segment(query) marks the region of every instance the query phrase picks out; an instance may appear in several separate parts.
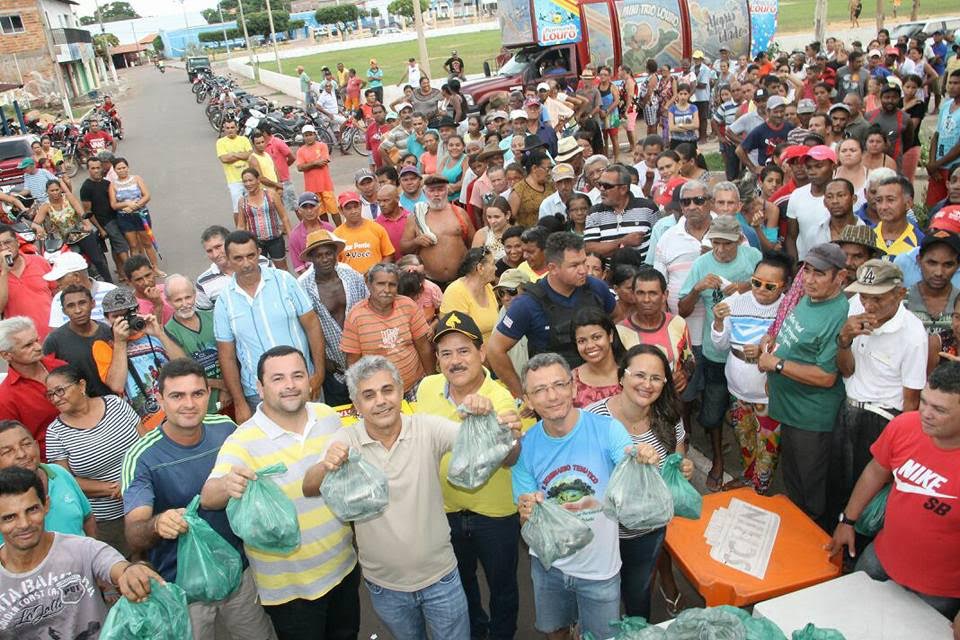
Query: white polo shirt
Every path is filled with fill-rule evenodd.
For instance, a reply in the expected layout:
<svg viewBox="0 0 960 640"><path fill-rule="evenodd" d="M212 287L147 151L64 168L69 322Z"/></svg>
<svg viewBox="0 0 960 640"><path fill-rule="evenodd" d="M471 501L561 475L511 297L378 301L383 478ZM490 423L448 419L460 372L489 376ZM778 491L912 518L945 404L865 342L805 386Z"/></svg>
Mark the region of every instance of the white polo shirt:
<svg viewBox="0 0 960 640"><path fill-rule="evenodd" d="M653 266L663 274L667 281L667 304L671 313L678 315L679 293L695 260L703 253L702 249L709 251L711 247L709 241L701 241L687 232L685 218L681 217L677 224L666 231L659 240L656 246ZM705 309L699 298L691 315L685 318L693 346L702 346L703 324L705 317Z"/></svg>
<svg viewBox="0 0 960 640"><path fill-rule="evenodd" d="M543 200L539 208L538 218L540 219L557 214L562 216L566 220L566 206L561 199L559 192L555 192ZM578 191L574 191L574 195L587 195Z"/></svg>
<svg viewBox="0 0 960 640"><path fill-rule="evenodd" d="M903 388L922 390L926 382L928 337L921 321L901 304L894 316L867 336L857 336L853 341L852 347L855 363L854 375L844 379L847 396L856 401L873 403L883 407L903 410ZM857 295L850 299L849 316L860 314L865 310Z"/></svg>

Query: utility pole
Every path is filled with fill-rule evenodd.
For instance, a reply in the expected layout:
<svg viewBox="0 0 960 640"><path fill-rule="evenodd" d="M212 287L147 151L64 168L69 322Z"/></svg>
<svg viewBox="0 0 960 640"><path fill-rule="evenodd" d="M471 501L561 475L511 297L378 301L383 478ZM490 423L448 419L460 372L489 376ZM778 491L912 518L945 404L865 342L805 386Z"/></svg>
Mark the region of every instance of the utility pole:
<svg viewBox="0 0 960 640"><path fill-rule="evenodd" d="M417 36L421 68L424 69L424 72L429 78L430 74L430 69L428 53L424 32L424 28L420 0L412 0L415 26Z"/></svg>
<svg viewBox="0 0 960 640"><path fill-rule="evenodd" d="M38 13L41 19L48 51L58 81L64 115L70 120L74 120L74 114L69 101L67 88L60 64L57 59L56 52L53 45L53 36L45 11L38 4Z"/></svg>
<svg viewBox="0 0 960 640"><path fill-rule="evenodd" d="M104 37L104 50L107 60L107 65L114 83L118 83L118 78L115 67L113 62L109 44ZM95 15L98 21L102 35L106 34L99 4L99 0L94 0L95 6Z"/></svg>
<svg viewBox="0 0 960 640"><path fill-rule="evenodd" d="M247 27L244 16L242 0L238 0L238 4L240 15L240 20L246 44L250 58L250 63L253 69L255 79L259 82L259 68L254 56L253 49L249 36Z"/></svg>
<svg viewBox="0 0 960 640"><path fill-rule="evenodd" d="M278 73L282 73L281 64L278 51L278 46L276 40L276 34L273 20L270 0L266 0L266 7L268 16L268 20L270 28L270 32L275 59Z"/></svg>
<svg viewBox="0 0 960 640"><path fill-rule="evenodd" d="M883 28L884 24L885 17L884 13L883 0L877 0L876 7L876 27L877 31Z"/></svg>
<svg viewBox="0 0 960 640"><path fill-rule="evenodd" d="M910 20L915 22L918 18L919 0L913 0L911 8L911 16Z"/></svg>
<svg viewBox="0 0 960 640"><path fill-rule="evenodd" d="M229 57L231 52L230 47L229 41L227 37L227 32L223 15L222 9L222 5L218 1L218 9L221 22L223 36L228 56Z"/></svg>
<svg viewBox="0 0 960 640"><path fill-rule="evenodd" d="M823 43L825 38L827 15L827 0L817 0L815 5L814 16L814 40Z"/></svg>

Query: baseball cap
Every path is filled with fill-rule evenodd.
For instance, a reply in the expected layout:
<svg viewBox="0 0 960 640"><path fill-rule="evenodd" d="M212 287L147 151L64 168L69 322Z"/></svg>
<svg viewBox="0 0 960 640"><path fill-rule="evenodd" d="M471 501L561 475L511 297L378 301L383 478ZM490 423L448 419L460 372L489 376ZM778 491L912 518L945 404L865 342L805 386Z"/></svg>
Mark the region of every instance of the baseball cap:
<svg viewBox="0 0 960 640"><path fill-rule="evenodd" d="M313 192L305 192L299 196L298 203L298 207L307 204L319 205L320 203L319 197Z"/></svg>
<svg viewBox="0 0 960 640"><path fill-rule="evenodd" d="M780 158L781 164L800 158L805 158L807 151L811 148L805 145L794 145L788 147L781 153Z"/></svg>
<svg viewBox="0 0 960 640"><path fill-rule="evenodd" d="M527 115L525 111L521 109L514 109L509 113L509 118L512 122L518 119L528 120Z"/></svg>
<svg viewBox="0 0 960 640"><path fill-rule="evenodd" d="M35 165L35 160L31 157L25 157L20 160L17 166L18 169L23 169Z"/></svg>
<svg viewBox="0 0 960 640"><path fill-rule="evenodd" d="M353 202L360 203L362 202L359 195L353 191L346 191L341 193L338 197L338 204L341 209L347 204Z"/></svg>
<svg viewBox="0 0 960 640"><path fill-rule="evenodd" d="M582 153L583 149L578 145L573 137L566 136L559 139L557 149L556 160L559 162L565 162L573 158Z"/></svg>
<svg viewBox="0 0 960 640"><path fill-rule="evenodd" d="M541 91L549 91L550 87L548 83L544 82L540 82L536 87L538 92Z"/></svg>
<svg viewBox="0 0 960 640"><path fill-rule="evenodd" d="M396 110L397 113L401 113L406 109L410 109L412 110L413 108L411 104L406 102L404 102L397 105Z"/></svg>
<svg viewBox="0 0 960 640"><path fill-rule="evenodd" d="M301 133L304 134L309 132L316 133L317 133L315 126L309 124L302 126Z"/></svg>
<svg viewBox="0 0 960 640"><path fill-rule="evenodd" d="M899 56L901 53L897 47L892 45L888 45L884 50L885 54L890 55L894 55Z"/></svg>
<svg viewBox="0 0 960 640"><path fill-rule="evenodd" d="M836 152L830 147L826 145L818 145L808 149L804 156L818 161L827 160L837 164L837 159Z"/></svg>
<svg viewBox="0 0 960 640"><path fill-rule="evenodd" d="M960 255L960 235L943 230L933 230L928 232L920 243L920 250L923 251L928 247L938 243L944 243Z"/></svg>
<svg viewBox="0 0 960 640"><path fill-rule="evenodd" d="M305 247L300 256L301 260L306 261L311 251L317 247L327 244L332 244L336 246L338 254L344 250L345 246L345 242L329 231L324 229L319 229L308 234Z"/></svg>
<svg viewBox="0 0 960 640"><path fill-rule="evenodd" d="M58 280L68 274L80 271L85 271L88 266L87 262L81 254L71 251L59 253L54 260L52 270L42 276L45 281L52 282Z"/></svg>
<svg viewBox="0 0 960 640"><path fill-rule="evenodd" d="M691 57L694 59L702 59L704 58L704 54L701 50L698 50L694 51Z"/></svg>
<svg viewBox="0 0 960 640"><path fill-rule="evenodd" d="M766 89L760 88L755 91L753 98L755 102L759 100L766 100L770 97L768 92Z"/></svg>
<svg viewBox="0 0 960 640"><path fill-rule="evenodd" d="M414 166L405 166L400 170L399 175L401 177L407 174L413 174L419 177L422 176L418 168Z"/></svg>
<svg viewBox="0 0 960 640"><path fill-rule="evenodd" d="M375 173L366 168L361 168L354 173L354 183L359 184L363 181L369 179L376 179Z"/></svg>
<svg viewBox="0 0 960 640"><path fill-rule="evenodd" d="M496 110L489 113L486 117L486 121L488 122L493 120L500 119L506 120L508 117L508 113L502 110Z"/></svg>
<svg viewBox="0 0 960 640"><path fill-rule="evenodd" d="M953 233L960 234L960 205L951 205L943 208L934 215L929 223L929 229L934 230L941 230Z"/></svg>
<svg viewBox="0 0 960 640"><path fill-rule="evenodd" d="M441 184L449 184L449 179L445 176L441 174L432 174L427 176L424 180L424 186L431 186Z"/></svg>
<svg viewBox="0 0 960 640"><path fill-rule="evenodd" d="M740 224L736 217L728 215L719 215L713 219L707 232L704 239L711 240L715 239L726 240L736 242L740 240L741 230Z"/></svg>
<svg viewBox="0 0 960 640"><path fill-rule="evenodd" d="M882 57L883 53L878 49L870 49L868 53L868 57Z"/></svg>
<svg viewBox="0 0 960 640"><path fill-rule="evenodd" d="M539 108L542 106L539 100L532 97L527 99L524 103L524 108L529 108L534 107Z"/></svg>
<svg viewBox="0 0 960 640"><path fill-rule="evenodd" d="M811 248L804 259L804 262L815 269L823 271L829 269L844 269L846 266L846 256L842 249L837 245L832 243L822 243Z"/></svg>
<svg viewBox="0 0 960 640"><path fill-rule="evenodd" d="M843 103L835 103L828 109L828 113L832 113L838 110L845 110L848 114L852 112L849 106Z"/></svg>
<svg viewBox="0 0 960 640"><path fill-rule="evenodd" d="M124 287L118 287L109 291L104 297L101 303L101 307L104 314L137 309L139 304L133 291Z"/></svg>
<svg viewBox="0 0 960 640"><path fill-rule="evenodd" d="M887 77L885 81L881 83L880 95L881 94L892 91L898 93L902 93L902 83L899 78L891 75Z"/></svg>
<svg viewBox="0 0 960 640"><path fill-rule="evenodd" d="M862 293L875 295L886 293L903 284L903 274L899 267L887 260L875 259L870 259L858 268L856 281L844 289L851 293Z"/></svg>
<svg viewBox="0 0 960 640"><path fill-rule="evenodd" d="M455 121L451 117L447 116L441 116L436 122L436 128L438 129L446 127L451 128L455 128L457 125Z"/></svg>
<svg viewBox="0 0 960 640"><path fill-rule="evenodd" d="M838 245L847 244L854 244L866 247L878 254L885 254L886 250L876 245L876 235L874 229L866 225L860 224L855 225L848 225L843 228L838 238L834 243Z"/></svg>
<svg viewBox="0 0 960 640"><path fill-rule="evenodd" d="M397 120L399 117L397 113L393 111L388 111L385 117L385 121Z"/></svg>
<svg viewBox="0 0 960 640"><path fill-rule="evenodd" d="M798 114L811 114L816 112L816 104L814 100L810 99L802 99L798 102L797 109Z"/></svg>
<svg viewBox="0 0 960 640"><path fill-rule="evenodd" d="M554 166L551 171L551 177L554 182L567 179L576 179L576 173L571 165L566 163L561 162Z"/></svg>
<svg viewBox="0 0 960 640"><path fill-rule="evenodd" d="M493 288L495 289L499 288L516 289L523 285L531 283L529 275L519 269L514 268L505 270L501 275L499 281Z"/></svg>
<svg viewBox="0 0 960 640"><path fill-rule="evenodd" d="M777 95L773 95L775 96L770 96L767 102L767 107L768 111L775 109L779 107L783 107L786 105L786 101L784 97Z"/></svg>
<svg viewBox="0 0 960 640"><path fill-rule="evenodd" d="M459 311L453 311L442 316L439 321L437 331L433 338L433 342L437 343L443 335L453 332L460 333L474 341L478 341L482 340L482 333L475 322L470 316Z"/></svg>

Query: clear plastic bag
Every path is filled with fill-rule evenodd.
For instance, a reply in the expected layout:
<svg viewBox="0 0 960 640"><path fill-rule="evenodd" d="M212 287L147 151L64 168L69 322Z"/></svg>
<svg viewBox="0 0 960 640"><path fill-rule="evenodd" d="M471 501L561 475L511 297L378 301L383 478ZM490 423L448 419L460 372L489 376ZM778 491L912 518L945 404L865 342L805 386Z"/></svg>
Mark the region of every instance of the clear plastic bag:
<svg viewBox="0 0 960 640"><path fill-rule="evenodd" d="M242 560L239 552L211 527L198 513L200 497L196 495L188 505L183 516L189 527L187 532L179 536L177 544L177 585L183 589L189 602L214 602L222 600L234 592L241 582Z"/></svg>
<svg viewBox="0 0 960 640"><path fill-rule="evenodd" d="M883 527L885 515L886 506L892 484L886 484L883 489L874 496L864 509L857 521L854 527L856 532L866 536L876 536Z"/></svg>
<svg viewBox="0 0 960 640"><path fill-rule="evenodd" d="M693 608L682 611L668 628L666 636L667 640L747 640L746 629L738 616L718 608Z"/></svg>
<svg viewBox="0 0 960 640"><path fill-rule="evenodd" d="M321 494L326 504L338 519L345 522L367 520L382 514L387 508L389 500L388 480L381 470L364 460L357 448L351 447L348 454L348 459L340 468L326 474L321 485Z"/></svg>
<svg viewBox="0 0 960 640"><path fill-rule="evenodd" d="M633 530L653 530L667 525L673 516L673 501L670 492L655 465L642 463L631 453L623 458L615 467L606 488L603 505L603 510L606 515L622 524L625 528Z"/></svg>
<svg viewBox="0 0 960 640"><path fill-rule="evenodd" d="M500 425L495 414L477 415L467 413L465 407L461 406L457 410L467 414L460 426L456 441L453 447L448 469L448 481L454 486L468 490L474 490L482 487L502 465L515 443L511 431Z"/></svg>
<svg viewBox="0 0 960 640"><path fill-rule="evenodd" d="M792 640L846 640L842 633L835 629L827 628L819 628L809 622L803 629L793 631L792 636Z"/></svg>
<svg viewBox="0 0 960 640"><path fill-rule="evenodd" d="M244 543L252 548L265 553L288 554L300 546L300 529L296 508L293 502L269 476L284 473L288 470L284 463L279 463L256 470L257 478L249 482L241 499L230 498L226 507L227 516L232 530Z"/></svg>
<svg viewBox="0 0 960 640"><path fill-rule="evenodd" d="M189 640L193 637L186 596L182 588L172 583L160 584L151 578L149 596L145 601L137 603L132 602L126 598L122 598L109 610L99 636L100 640Z"/></svg>
<svg viewBox="0 0 960 640"><path fill-rule="evenodd" d="M752 616L744 610L730 605L722 605L715 608L736 615L740 619L746 631L746 640L787 640L786 636L776 624L765 618Z"/></svg>
<svg viewBox="0 0 960 640"><path fill-rule="evenodd" d="M668 455L664 462L661 474L672 496L675 516L691 519L699 519L702 512L702 496L683 475L681 471L683 456L676 452Z"/></svg>
<svg viewBox="0 0 960 640"><path fill-rule="evenodd" d="M586 546L593 540L593 533L589 526L564 508L549 501L534 504L532 513L521 529L521 535L530 548L534 552L545 569L549 570L555 561L571 556Z"/></svg>

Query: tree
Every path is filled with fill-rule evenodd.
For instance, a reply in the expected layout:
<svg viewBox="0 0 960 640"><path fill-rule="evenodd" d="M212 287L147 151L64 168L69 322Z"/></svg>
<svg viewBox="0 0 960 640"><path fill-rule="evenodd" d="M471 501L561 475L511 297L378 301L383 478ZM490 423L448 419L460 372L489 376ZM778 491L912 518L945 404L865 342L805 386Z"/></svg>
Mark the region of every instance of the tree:
<svg viewBox="0 0 960 640"><path fill-rule="evenodd" d="M159 35L154 38L152 45L153 49L158 53L164 51L165 47L162 39Z"/></svg>
<svg viewBox="0 0 960 640"><path fill-rule="evenodd" d="M380 13L379 9L375 8L374 8L369 11L369 13L370 17L375 18L379 18L381 14Z"/></svg>
<svg viewBox="0 0 960 640"><path fill-rule="evenodd" d="M302 29L306 26L305 20L290 20L287 26L287 32L296 31Z"/></svg>
<svg viewBox="0 0 960 640"><path fill-rule="evenodd" d="M360 14L360 10L355 5L340 5L338 6L331 6L320 8L314 13L316 21L320 24L335 24L341 22L355 22Z"/></svg>
<svg viewBox="0 0 960 640"><path fill-rule="evenodd" d="M227 40L231 41L242 37L242 34L239 29L233 28L226 31L226 40L224 37L223 31L221 30L200 33L198 36L199 41L204 43L209 42L217 43L224 42Z"/></svg>
<svg viewBox="0 0 960 640"><path fill-rule="evenodd" d="M85 16L80 18L81 25L87 26L97 23L101 21L105 23L110 22L139 18L141 17L128 2L120 1L107 3L100 7L99 11L94 11L93 16Z"/></svg>
<svg viewBox="0 0 960 640"><path fill-rule="evenodd" d="M270 32L270 24L267 12L263 11L249 14L245 14L247 28L249 33L264 36L269 36ZM282 33L287 31L289 27L289 13L276 11L273 11L273 21L276 33Z"/></svg>
<svg viewBox="0 0 960 640"><path fill-rule="evenodd" d="M95 18L91 16L83 16L79 18L80 25L85 26L93 25L97 22Z"/></svg>
<svg viewBox="0 0 960 640"><path fill-rule="evenodd" d="M220 12L216 8L210 9L209 8L201 11L202 15L208 24L216 24L220 22Z"/></svg>
<svg viewBox="0 0 960 640"><path fill-rule="evenodd" d="M113 33L104 33L102 34L97 34L92 37L94 47L96 55L106 59L106 52L108 47L111 48L119 46L119 40Z"/></svg>
<svg viewBox="0 0 960 640"><path fill-rule="evenodd" d="M412 0L394 0L388 5L387 9L390 14L403 16L412 19L414 15L414 12ZM420 6L422 11L425 12L429 10L429 0L420 0Z"/></svg>

